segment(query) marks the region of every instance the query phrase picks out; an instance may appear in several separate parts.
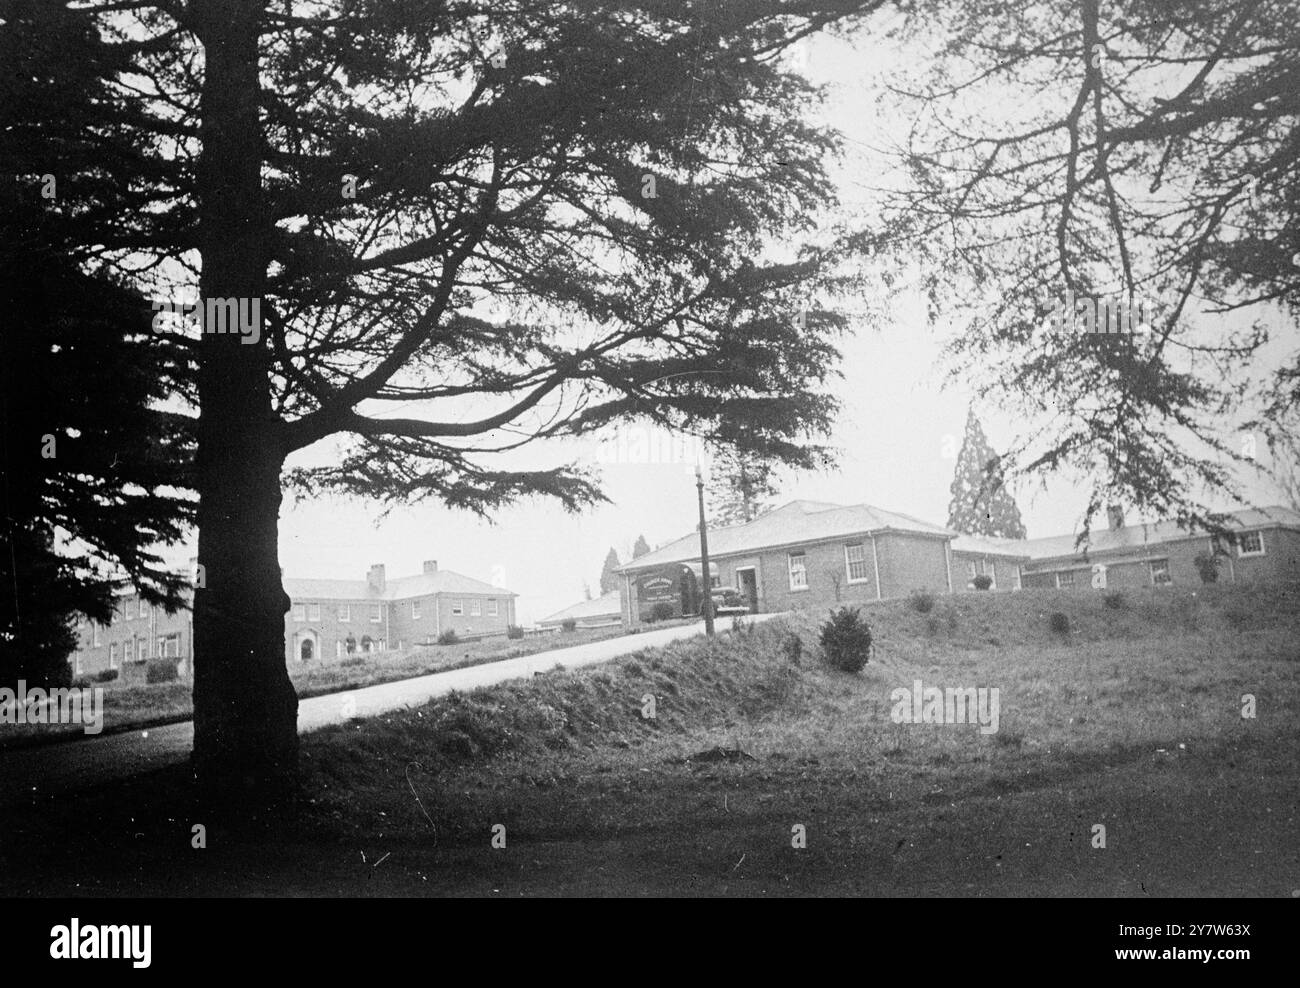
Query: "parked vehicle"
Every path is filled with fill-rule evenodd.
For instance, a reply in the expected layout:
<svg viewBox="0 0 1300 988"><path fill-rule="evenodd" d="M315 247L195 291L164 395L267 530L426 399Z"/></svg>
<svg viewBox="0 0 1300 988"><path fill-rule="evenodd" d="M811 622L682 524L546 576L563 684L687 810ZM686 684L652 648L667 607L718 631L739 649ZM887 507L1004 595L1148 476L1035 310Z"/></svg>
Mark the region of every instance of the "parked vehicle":
<svg viewBox="0 0 1300 988"><path fill-rule="evenodd" d="M714 609L714 614L719 616L733 614L750 614L750 606L744 594L738 589L731 587L715 587L710 590Z"/></svg>

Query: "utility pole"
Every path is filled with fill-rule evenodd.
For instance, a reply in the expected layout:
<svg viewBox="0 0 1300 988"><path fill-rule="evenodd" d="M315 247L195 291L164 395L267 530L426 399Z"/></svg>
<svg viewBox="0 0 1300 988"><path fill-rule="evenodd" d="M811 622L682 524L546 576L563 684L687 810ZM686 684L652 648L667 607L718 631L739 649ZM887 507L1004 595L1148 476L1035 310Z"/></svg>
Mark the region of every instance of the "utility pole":
<svg viewBox="0 0 1300 988"><path fill-rule="evenodd" d="M713 637L714 631L711 578L704 504L704 485L701 467L697 462L696 475L699 510L699 524L702 567L704 587L701 608L705 623L706 636Z"/></svg>

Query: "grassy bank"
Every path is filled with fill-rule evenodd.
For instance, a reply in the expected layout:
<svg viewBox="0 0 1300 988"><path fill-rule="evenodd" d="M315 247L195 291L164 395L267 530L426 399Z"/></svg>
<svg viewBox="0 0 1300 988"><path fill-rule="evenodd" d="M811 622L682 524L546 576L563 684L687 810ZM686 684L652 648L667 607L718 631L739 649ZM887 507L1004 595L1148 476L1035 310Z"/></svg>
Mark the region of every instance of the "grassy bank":
<svg viewBox="0 0 1300 988"><path fill-rule="evenodd" d="M628 634L621 627L585 629L520 639L501 638L412 649L400 654L358 655L342 662L300 663L289 666L290 677L300 699L390 682L593 642ZM188 720L192 717L192 685L187 682L168 682L128 687L114 681L89 684L104 688L103 705L104 734ZM84 732L79 724L0 724L0 750L81 737ZM684 622L663 622L660 627Z"/></svg>
<svg viewBox="0 0 1300 988"><path fill-rule="evenodd" d="M819 614L800 615L711 641L692 639L573 674L553 674L434 701L420 709L320 731L303 739L306 811L278 841L254 843L220 832L198 864L185 850L187 819L153 825L150 849L117 848L102 887L169 892L326 894L1157 895L1289 895L1300 887L1297 832L1300 684L1300 587L1142 590L1107 606L1099 595L1045 590L939 598L926 614L899 600L863 609L877 634L876 659L858 676L826 670L814 653ZM1000 729L986 735L973 725L897 724L890 719L890 693L920 678L926 685L998 688ZM782 647L789 632L807 646L797 666ZM1069 618L1069 632L1052 631L1049 616L1058 610ZM1243 693L1256 697L1256 717L1242 718ZM155 844L178 847L169 867ZM655 718L643 716L647 694L655 697ZM791 846L800 827L807 846Z"/></svg>

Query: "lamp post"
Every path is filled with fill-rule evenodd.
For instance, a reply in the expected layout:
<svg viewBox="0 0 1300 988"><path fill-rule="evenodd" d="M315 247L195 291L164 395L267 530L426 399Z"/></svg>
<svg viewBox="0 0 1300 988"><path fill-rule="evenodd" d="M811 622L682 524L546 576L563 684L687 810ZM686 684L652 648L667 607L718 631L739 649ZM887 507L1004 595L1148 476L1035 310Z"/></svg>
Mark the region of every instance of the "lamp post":
<svg viewBox="0 0 1300 988"><path fill-rule="evenodd" d="M705 623L706 636L714 637L714 626L711 587L711 578L704 504L704 486L701 466L697 463L695 474L698 495L700 544L704 587L701 608Z"/></svg>

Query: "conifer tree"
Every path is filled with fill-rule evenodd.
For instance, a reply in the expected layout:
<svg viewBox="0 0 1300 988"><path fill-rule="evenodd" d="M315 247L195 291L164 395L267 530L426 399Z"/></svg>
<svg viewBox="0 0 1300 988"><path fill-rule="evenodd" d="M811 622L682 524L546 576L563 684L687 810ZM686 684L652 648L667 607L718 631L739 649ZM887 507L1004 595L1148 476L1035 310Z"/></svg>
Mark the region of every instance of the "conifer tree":
<svg viewBox="0 0 1300 988"><path fill-rule="evenodd" d="M1003 482L1000 457L991 447L972 409L968 414L964 438L959 453L950 492L952 497L949 508L948 527L966 534L1019 539L1026 538L1026 532L1018 507Z"/></svg>

